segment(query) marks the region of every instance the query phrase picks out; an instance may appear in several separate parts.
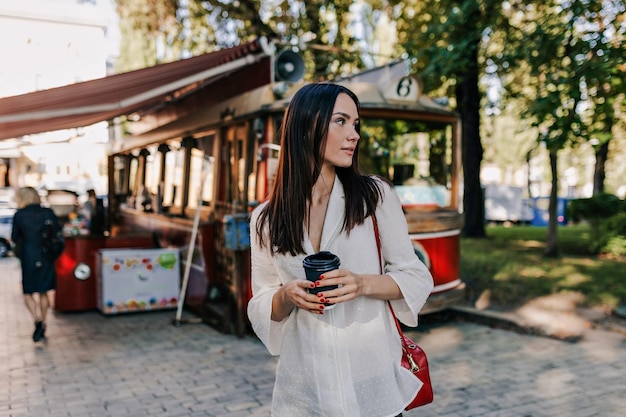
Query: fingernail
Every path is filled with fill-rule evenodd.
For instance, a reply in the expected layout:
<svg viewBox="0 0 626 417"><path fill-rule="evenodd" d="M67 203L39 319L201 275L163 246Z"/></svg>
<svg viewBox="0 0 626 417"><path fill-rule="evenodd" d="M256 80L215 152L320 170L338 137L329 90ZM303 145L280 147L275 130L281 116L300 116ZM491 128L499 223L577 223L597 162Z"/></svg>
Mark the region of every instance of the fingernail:
<svg viewBox="0 0 626 417"><path fill-rule="evenodd" d="M316 287L320 285L320 282L319 281L315 281L314 287L315 285Z"/></svg>
<svg viewBox="0 0 626 417"><path fill-rule="evenodd" d="M322 298L321 297L320 302L325 303L326 301L326 299Z"/></svg>
<svg viewBox="0 0 626 417"><path fill-rule="evenodd" d="M317 293L318 298L319 297L323 297L323 294L321 293Z"/></svg>
<svg viewBox="0 0 626 417"><path fill-rule="evenodd" d="M324 305L322 304L318 307L322 310L324 309Z"/></svg>
<svg viewBox="0 0 626 417"><path fill-rule="evenodd" d="M320 275L319 278L320 279L324 279L325 278L324 275Z"/></svg>
<svg viewBox="0 0 626 417"><path fill-rule="evenodd" d="M316 284L314 283L310 283L310 288L315 288L316 286Z"/></svg>

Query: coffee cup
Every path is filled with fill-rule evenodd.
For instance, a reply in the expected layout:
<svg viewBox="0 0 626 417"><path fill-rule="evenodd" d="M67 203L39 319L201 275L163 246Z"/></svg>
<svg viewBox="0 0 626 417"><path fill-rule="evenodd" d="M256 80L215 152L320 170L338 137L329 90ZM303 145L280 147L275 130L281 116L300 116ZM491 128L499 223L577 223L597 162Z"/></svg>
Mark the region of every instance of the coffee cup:
<svg viewBox="0 0 626 417"><path fill-rule="evenodd" d="M328 251L323 251L307 256L303 261L303 265L307 280L315 283L323 273L337 269L340 265L340 259L334 254ZM337 284L329 286L322 286L308 289L309 292L313 294L338 288ZM327 310L335 306L334 304L326 303L325 304Z"/></svg>

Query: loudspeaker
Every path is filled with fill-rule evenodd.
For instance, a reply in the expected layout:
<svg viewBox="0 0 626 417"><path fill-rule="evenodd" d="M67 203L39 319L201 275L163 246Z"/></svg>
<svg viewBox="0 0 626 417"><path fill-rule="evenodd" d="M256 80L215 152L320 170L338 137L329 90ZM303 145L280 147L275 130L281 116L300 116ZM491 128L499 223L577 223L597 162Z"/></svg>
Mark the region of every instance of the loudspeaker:
<svg viewBox="0 0 626 417"><path fill-rule="evenodd" d="M296 82L302 78L304 74L304 62L301 56L297 53L290 49L285 49L278 53L275 63L275 77L277 81Z"/></svg>

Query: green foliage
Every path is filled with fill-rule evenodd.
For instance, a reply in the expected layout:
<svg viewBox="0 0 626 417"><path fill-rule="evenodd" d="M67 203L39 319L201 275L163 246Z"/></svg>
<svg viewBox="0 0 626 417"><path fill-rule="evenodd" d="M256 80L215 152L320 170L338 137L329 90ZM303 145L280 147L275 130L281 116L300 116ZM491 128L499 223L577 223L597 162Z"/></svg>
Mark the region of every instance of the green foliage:
<svg viewBox="0 0 626 417"><path fill-rule="evenodd" d="M602 193L589 198L577 199L572 200L568 203L567 212L568 218L575 222L579 222L583 220L595 220L608 218L626 209L624 202L614 195L607 193Z"/></svg>
<svg viewBox="0 0 626 417"><path fill-rule="evenodd" d="M556 259L542 257L547 232L546 228L540 227L523 226L507 228L499 226L487 228L487 239L461 239L461 274L468 287L468 298L472 303L486 290L490 290L492 307L515 308L536 297L567 291L581 292L585 297L585 303L590 306L603 306L611 308L626 303L626 288L623 284L623 272L626 267L626 260L598 258L591 252L592 239L589 225L559 227L562 256Z"/></svg>
<svg viewBox="0 0 626 417"><path fill-rule="evenodd" d="M621 257L626 255L626 202L611 194L606 193L602 193L589 198L572 200L568 205L567 210L568 216L572 221L577 222L584 220L589 222L592 232L592 241L590 246L594 253L604 254L617 257Z"/></svg>
<svg viewBox="0 0 626 417"><path fill-rule="evenodd" d="M480 110L485 98L478 81L486 77L501 82L505 92L497 103L488 103L493 113L505 107L506 99L516 99L513 116L525 118L522 130L542 142L553 152L583 141L592 141L600 146L613 140L612 126L624 126L618 116L624 113L626 87L623 61L626 7L623 0L522 1L430 0L311 1L211 0L116 0L123 37L121 55L117 66L119 71L139 68L228 47L261 36L272 38L282 47L300 47L306 63L306 80L332 79L355 72L367 66L379 65L400 57L410 57L413 73L421 74L427 94L451 97L462 119L464 182L465 232L481 237L483 222L479 175L483 152L480 134ZM510 155L527 153L529 146L510 146ZM376 168L380 155L371 155L372 170ZM503 133L520 142L517 132Z"/></svg>
<svg viewBox="0 0 626 417"><path fill-rule="evenodd" d="M121 72L139 69L154 65L158 63L179 59L181 57L171 48L167 48L168 43L173 46L178 36L179 30L176 18L177 2L170 0L156 0L149 2L142 0L116 0L116 10L120 20L120 29L122 36L122 41L120 45L120 55L116 62L116 71ZM169 50L170 54L156 54L160 45L165 46L164 52Z"/></svg>
<svg viewBox="0 0 626 417"><path fill-rule="evenodd" d="M614 215L607 219L603 224L603 229L608 233L621 236L626 237L626 210L623 210L626 208L623 204L624 202L622 201L622 212Z"/></svg>
<svg viewBox="0 0 626 417"><path fill-rule="evenodd" d="M608 239L606 244L601 248L601 253L609 255L615 257L622 257L626 256L626 236L613 236Z"/></svg>
<svg viewBox="0 0 626 417"><path fill-rule="evenodd" d="M622 212L621 212L610 217L600 222L600 232L596 244L600 253L616 257L622 257L626 256L626 206L622 203Z"/></svg>
<svg viewBox="0 0 626 417"><path fill-rule="evenodd" d="M353 0L341 0L330 3L318 0L299 3L290 1L268 2L257 0L220 1L190 0L183 2L172 0L116 0L123 40L118 69L123 71L175 60L233 46L263 36L276 41L279 47L300 47L305 57L308 79L331 79L338 75L344 75L364 67L363 57L373 51L364 50L359 40L366 42L372 39L357 39L353 29L355 16L352 9ZM364 30L365 36L371 36L375 31L375 26ZM363 24L377 24L363 16ZM383 3L378 7L387 7Z"/></svg>
<svg viewBox="0 0 626 417"><path fill-rule="evenodd" d="M504 13L506 24L496 28L496 38L503 40L486 58L498 68L494 71L500 75L508 97L520 100L524 109L520 117L529 121L537 133L537 142L543 143L549 151L552 174L552 194L557 196L558 174L556 156L559 150L583 142L590 141L600 146L611 139L612 127L616 121L611 103L624 92L623 83L615 81L612 75L622 64L626 27L623 22L626 7L623 2L598 0L572 1L549 0L545 1L512 1L505 3ZM554 226L556 221L551 214L546 254L558 253L557 235ZM599 158L594 183L603 186L604 176L604 158Z"/></svg>
<svg viewBox="0 0 626 417"><path fill-rule="evenodd" d="M433 91L441 87L453 87L457 79L473 69L476 64L476 54L482 47L483 34L501 15L499 8L500 2L492 0L479 2L472 0L457 1L447 0L424 1L414 0L410 1L397 2L396 22L399 42L409 55L414 58L414 70L424 78L426 91ZM451 91L447 95L453 95Z"/></svg>
<svg viewBox="0 0 626 417"><path fill-rule="evenodd" d="M537 140L545 142L549 149L558 149L582 141L594 140L603 143L611 139L611 128L614 122L614 103L624 91L623 76L616 76L623 60L623 52L626 27L623 23L626 7L623 2L595 0L565 2L555 0L530 2L512 1L507 11L509 25L502 34L504 41L502 49L493 56L493 62L498 65L498 73L504 75L505 86L512 97L524 98L528 111L522 113L523 117L532 119L541 132ZM519 66L531 76L520 80L525 75L509 70Z"/></svg>
<svg viewBox="0 0 626 417"><path fill-rule="evenodd" d="M464 236L484 237L484 203L480 193L481 188L479 172L483 156L480 129L480 109L484 94L480 89L479 81L485 72L486 62L484 58L487 36L502 16L501 10L502 2L494 0L481 1L469 0L458 1L450 0L433 0L429 1L411 0L396 3L395 11L398 41L412 59L412 72L419 73L424 83L424 90L430 95L441 95L452 98L461 117L462 125L464 187L463 202L465 217L463 232Z"/></svg>

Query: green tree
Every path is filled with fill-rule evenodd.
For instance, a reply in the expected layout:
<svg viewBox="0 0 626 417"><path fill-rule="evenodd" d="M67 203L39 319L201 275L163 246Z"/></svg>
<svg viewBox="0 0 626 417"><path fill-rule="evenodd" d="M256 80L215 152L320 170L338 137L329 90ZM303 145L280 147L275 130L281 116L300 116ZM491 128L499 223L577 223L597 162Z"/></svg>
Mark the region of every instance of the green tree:
<svg viewBox="0 0 626 417"><path fill-rule="evenodd" d="M520 115L532 122L542 141L552 153L553 170L556 174L556 152L564 147L593 136L597 143L598 162L606 159L615 115L621 112L624 83L615 73L624 69L614 64L620 58L624 31L623 2L618 0L543 1L411 0L336 1L331 4L321 1L240 1L154 0L147 9L145 0L117 0L119 8L125 7L140 13L126 11L125 29L146 46L140 52L153 54L157 63L230 46L263 35L276 40L280 45L300 48L305 58L308 79L329 79L348 74L386 57L406 55L412 58L414 72L420 73L428 93L450 96L462 118L463 130L464 208L466 219L463 235L470 237L484 237L484 208L480 174L483 152L481 137L481 111L487 104L480 82L484 76L500 76L509 93L506 101L515 100L528 109ZM597 178L603 184L603 163L599 163ZM384 37L386 49L376 48Z"/></svg>
<svg viewBox="0 0 626 417"><path fill-rule="evenodd" d="M302 2L290 1L272 2L253 0L223 1L116 0L122 34L125 41L121 50L118 70L128 70L196 55L231 46L263 36L276 41L279 46L300 48L308 67L307 76L312 79L329 79L365 67L352 29L354 17L351 0L341 0L330 3L323 1L312 1Z"/></svg>
<svg viewBox="0 0 626 417"><path fill-rule="evenodd" d="M116 72L122 72L134 70L177 59L169 48L163 48L178 33L178 23L176 19L177 2L170 0L156 0L148 2L144 0L116 0L116 9L119 19L120 32L122 36L119 56L115 64ZM157 52L161 50L161 55Z"/></svg>
<svg viewBox="0 0 626 417"><path fill-rule="evenodd" d="M380 37L381 22L393 22L399 47L385 52L398 57L403 49L415 58L414 70L422 74L426 84L426 91L442 88L452 90L463 125L464 209L466 218L463 235L475 237L484 237L484 208L480 174L483 151L480 136L480 110L482 94L479 89L479 78L483 71L481 60L485 29L496 22L499 16L500 1L492 0L479 2L474 0L459 1L358 1L343 0L330 3L318 1L304 2L284 1L275 3L256 1L219 2L213 1L199 2L189 0L178 11L178 20L181 27L193 28L192 34L210 22L214 30L206 36L212 36L218 45L225 46L229 39L245 40L252 36L261 35L272 36L287 45L307 46L303 49L311 79L329 79L364 67L363 57L380 56L380 52L372 49L376 34ZM168 36L171 47L194 35L188 33L184 36ZM167 19L161 16L150 27L166 26ZM362 29L358 35L354 29L355 21ZM142 16L138 21L141 31L145 26ZM195 44L185 46L191 51ZM141 0L117 0L132 2Z"/></svg>
<svg viewBox="0 0 626 417"><path fill-rule="evenodd" d="M491 0L485 1L467 0L461 1L445 0L396 2L400 11L397 19L400 43L409 54L415 57L414 67L424 80L426 91L439 91L448 96L453 96L457 111L461 114L463 148L462 153L464 180L463 205L465 214L464 237L485 237L483 192L480 180L480 172L483 155L483 149L480 133L480 124L481 102L484 97L484 92L480 90L480 78L485 72L485 48L490 28L499 23L501 1Z"/></svg>
<svg viewBox="0 0 626 417"><path fill-rule="evenodd" d="M545 252L546 256L559 256L556 210L558 186L558 153L561 149L584 141L595 140L599 143L596 149L598 179L603 185L604 166L613 125L615 98L620 96L616 90L623 88L623 82L612 78L623 59L623 46L624 28L623 21L624 3L618 2L585 0L581 1L556 1L508 2L508 28L503 35L502 51L494 55L510 97L523 100L527 110L521 113L521 117L529 119L538 130L537 141L544 143L549 152L552 177L552 186L549 210L550 215ZM511 72L510 68L522 69Z"/></svg>

